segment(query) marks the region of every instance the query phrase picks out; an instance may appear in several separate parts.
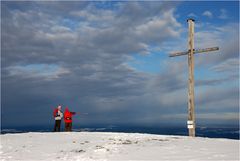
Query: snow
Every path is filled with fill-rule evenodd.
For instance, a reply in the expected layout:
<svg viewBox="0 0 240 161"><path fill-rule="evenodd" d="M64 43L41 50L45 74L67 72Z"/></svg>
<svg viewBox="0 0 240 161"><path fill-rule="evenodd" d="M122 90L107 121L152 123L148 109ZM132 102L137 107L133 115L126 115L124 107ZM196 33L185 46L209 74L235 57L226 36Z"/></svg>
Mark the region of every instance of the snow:
<svg viewBox="0 0 240 161"><path fill-rule="evenodd" d="M115 133L93 132L65 132L55 133L51 132L47 133L32 132L28 133L8 134L0 135L1 140L0 151L0 161L12 161L19 160L17 161L53 160L63 160L96 161L129 160L164 160L201 161L214 160L218 161L227 160L225 161L239 160L239 140L203 138L198 137L194 138L183 136L155 135L149 134L127 133Z"/></svg>

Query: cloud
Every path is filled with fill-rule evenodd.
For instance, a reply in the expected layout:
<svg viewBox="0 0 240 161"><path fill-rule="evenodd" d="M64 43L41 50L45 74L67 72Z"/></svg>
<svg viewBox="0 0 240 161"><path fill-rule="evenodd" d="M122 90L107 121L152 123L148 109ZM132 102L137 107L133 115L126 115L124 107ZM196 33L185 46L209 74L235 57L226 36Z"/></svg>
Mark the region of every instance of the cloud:
<svg viewBox="0 0 240 161"><path fill-rule="evenodd" d="M29 77L30 79L31 77L33 78L49 80L53 80L57 79L62 75L64 75L70 73L70 71L66 69L55 65L39 64L32 64L34 65L20 66L15 66L6 68L7 71L9 76L12 77L16 76L17 77L22 75L23 76L27 78Z"/></svg>
<svg viewBox="0 0 240 161"><path fill-rule="evenodd" d="M231 81L237 79L237 77L232 78L232 77L229 78L214 79L211 79L197 80L196 81L195 86L218 86L223 83Z"/></svg>
<svg viewBox="0 0 240 161"><path fill-rule="evenodd" d="M222 120L231 120L238 121L239 117L240 116L236 113L227 113L221 114L213 113L209 113L207 114L198 114L197 117L198 119L202 119L207 120L205 119L210 120L219 120L217 121Z"/></svg>
<svg viewBox="0 0 240 161"><path fill-rule="evenodd" d="M115 12L114 12L110 10L97 10L93 7L90 8L86 10L79 11L79 10L69 12L71 13L69 14L85 20L87 21L102 22L104 25L107 22L111 22L112 20L113 22L115 15L116 17ZM103 24L98 24L101 25Z"/></svg>
<svg viewBox="0 0 240 161"><path fill-rule="evenodd" d="M212 67L211 70L213 70L213 71L222 73L225 72L234 71L232 72L238 71L239 63L240 62L236 59L229 59L219 64L216 64L218 65Z"/></svg>
<svg viewBox="0 0 240 161"><path fill-rule="evenodd" d="M96 2L17 2L4 2L2 10L2 65L2 125L22 125L50 124L52 117L52 110L58 103L68 107L74 111L85 111L89 113L89 118L75 118L76 124L116 124L155 124L165 120L164 115L169 114L174 115L186 113L187 101L187 62L185 58L171 59L160 63L161 72L156 74L138 71L127 64L134 54L152 53L154 46L159 46L159 55L166 56L161 51L171 51L173 47L184 49L186 44L181 36L187 32L175 17L177 2L162 2L113 2L111 6L107 7ZM196 33L196 38L200 40L199 47L223 43L221 31L233 34L238 24L227 24L209 31L201 30ZM235 38L230 41L231 36L226 37L228 44L219 48L227 53L218 60L213 58L206 61L212 62L211 70L215 72L223 66L225 61L237 58ZM223 100L228 95L220 96L220 92L212 94ZM213 83L204 79L201 86ZM200 100L207 103L208 97ZM19 118L15 120L11 118Z"/></svg>
<svg viewBox="0 0 240 161"><path fill-rule="evenodd" d="M220 12L220 16L219 14L218 18L223 19L227 19L228 18L227 11L225 9L221 9Z"/></svg>
<svg viewBox="0 0 240 161"><path fill-rule="evenodd" d="M209 53L196 54L195 57L195 105L198 113L208 113L215 112L222 116L227 111L234 111L238 113L238 98L239 94L238 90L239 82L238 84L239 76L239 49L238 45L239 40L238 36L234 36L234 34L238 33L238 23L228 23L223 25L203 24L202 27L197 29L195 33L195 48L204 48L216 46L220 46L220 50L215 52ZM182 75L184 72L187 74L187 57L176 57L171 59L171 65L178 63L184 65L173 69L169 66L165 66L169 73L175 72L174 77L169 75L156 81L159 82L155 87L159 87L161 89L168 87L179 87L172 91L168 89L168 94L164 95L161 95L165 106L167 105L184 107L184 104L187 108L187 96L183 97L183 93L187 94L187 75ZM181 37L180 40L176 40L177 43L172 42L171 46L177 49L178 47L182 51L186 47L187 40ZM180 113L176 114L170 114L173 118L184 119L185 115ZM165 84L162 88L161 85L165 77L169 83L170 84ZM217 122L212 119L208 118L209 123L212 122ZM219 117L217 120L227 120L227 119ZM175 80L177 82L172 82L175 78L180 78ZM230 120L237 121L237 119L228 119ZM187 36L187 31L183 33ZM200 116L199 120L204 120ZM164 75L161 71L161 76L165 76ZM169 116L167 113L165 117ZM175 50L174 48L169 50Z"/></svg>
<svg viewBox="0 0 240 161"><path fill-rule="evenodd" d="M173 38L181 36L180 35L180 31L178 30L177 29L182 26L177 22L173 16L173 10L171 10L169 11L164 13L164 15L160 18L155 18L151 20L144 24L137 26L135 32L137 36L141 39L141 38L147 43L154 43L158 42L158 43L169 38ZM157 33L162 33L160 34L155 34Z"/></svg>
<svg viewBox="0 0 240 161"><path fill-rule="evenodd" d="M206 121L210 121L215 120L215 121L224 120L231 120L236 122L237 120L238 122L238 114L236 113L226 113L222 114L216 113L199 113L201 114L197 114L196 117L197 120L200 121L204 120L206 123ZM169 119L169 118L174 119L183 119L187 117L187 114L177 114L175 115L164 115L164 118Z"/></svg>
<svg viewBox="0 0 240 161"><path fill-rule="evenodd" d="M74 110L84 110L101 115L102 120L105 116L104 111L108 114L112 113L113 117L118 109L124 113L128 110L132 103L138 105L138 101L135 97L144 95L145 84L148 79L148 74L140 73L126 65L126 61L132 53L142 53L148 51L148 43L153 41L152 39L158 40L160 44L165 39L177 36L176 29L180 27L173 15L174 10L166 11L175 6L164 2L144 5L140 3L131 2L127 3L122 3L115 12L98 8L93 3L81 5L82 3L73 3L83 8L80 10L74 6L64 2L67 6L62 3L54 2L48 3L42 2L21 4L17 3L19 9L12 9L12 2L10 3L4 3L4 9L2 23L2 38L3 42L2 47L2 67L3 103L2 110L3 114L9 114L8 117L3 117L3 125L10 125L17 124L9 118L17 117L15 111L19 111L17 108L21 105L21 111L33 113L31 116L18 116L22 120L35 120L34 117L41 118L46 118L46 120L37 119L38 124L45 124L49 121L52 108L57 104L61 103L68 106ZM153 32L145 32L150 28L166 34L157 36ZM35 111L39 110L43 111L39 116L34 115ZM62 8L67 14L61 13ZM132 25L122 25L129 22ZM24 82L20 85L16 82ZM137 19L133 22L131 19ZM66 22L72 22L67 25ZM96 118L95 122L99 122Z"/></svg>
<svg viewBox="0 0 240 161"><path fill-rule="evenodd" d="M195 34L195 48L203 48L219 46L219 51L212 52L206 53L198 54L196 61L198 61L196 63L202 66L205 64L210 64L221 63L228 60L229 59L238 59L239 55L239 47L238 42L239 44L239 39L237 35L235 34L239 32L238 30L239 26L237 23L228 23L220 26L216 26L210 25L204 26L202 30L199 29Z"/></svg>
<svg viewBox="0 0 240 161"><path fill-rule="evenodd" d="M198 16L194 13L189 13L188 16L188 17L192 18L191 17L197 18Z"/></svg>
<svg viewBox="0 0 240 161"><path fill-rule="evenodd" d="M202 49L212 47L219 47L218 51L209 52L197 54L195 56L195 64L197 69L201 69L210 70L208 69L220 63L227 62L230 58L232 62L233 61L238 61L239 57L239 38L236 33L238 33L239 25L238 23L227 23L220 25L218 25L202 23L201 28L197 26L195 32L194 37L194 41L195 41L194 45L196 49ZM186 51L187 49L187 36L188 32L186 28L181 34L180 38L165 44L161 47L168 53L172 53L176 51ZM176 59L185 59L179 57ZM233 69L237 69L237 66ZM198 25L196 21L196 26ZM171 47L174 46L174 48ZM172 58L175 59L177 58Z"/></svg>
<svg viewBox="0 0 240 161"><path fill-rule="evenodd" d="M204 16L208 17L209 18L213 18L213 16L212 12L208 11L205 11L201 14Z"/></svg>

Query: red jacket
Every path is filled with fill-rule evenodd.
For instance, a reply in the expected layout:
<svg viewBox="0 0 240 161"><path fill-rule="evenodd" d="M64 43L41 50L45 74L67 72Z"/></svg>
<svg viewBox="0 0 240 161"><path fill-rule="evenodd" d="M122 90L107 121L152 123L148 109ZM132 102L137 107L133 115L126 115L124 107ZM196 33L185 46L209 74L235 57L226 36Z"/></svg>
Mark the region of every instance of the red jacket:
<svg viewBox="0 0 240 161"><path fill-rule="evenodd" d="M72 123L72 115L77 114L74 112L70 112L68 108L66 107L64 114L64 119L65 123Z"/></svg>
<svg viewBox="0 0 240 161"><path fill-rule="evenodd" d="M58 108L55 108L53 113L53 117L56 117L58 112Z"/></svg>

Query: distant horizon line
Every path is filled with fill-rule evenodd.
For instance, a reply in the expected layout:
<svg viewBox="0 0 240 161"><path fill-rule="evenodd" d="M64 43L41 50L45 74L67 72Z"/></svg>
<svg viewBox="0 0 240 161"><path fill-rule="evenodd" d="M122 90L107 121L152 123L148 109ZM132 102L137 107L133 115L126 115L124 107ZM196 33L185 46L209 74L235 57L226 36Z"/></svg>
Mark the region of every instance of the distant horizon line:
<svg viewBox="0 0 240 161"><path fill-rule="evenodd" d="M123 129L124 127L127 128L187 128L187 126L185 125L173 124L169 125L165 124L153 125L141 125L131 124L133 125L125 124L111 124L113 125L105 124L75 124L74 123L73 128L110 128L122 127ZM233 128L238 127L239 129L239 124L199 124L195 127L198 128L219 128ZM43 125L9 125L11 126L0 125L0 129L18 128L36 128L34 129L45 127L43 128L49 127L49 128L53 126L54 125L41 124Z"/></svg>

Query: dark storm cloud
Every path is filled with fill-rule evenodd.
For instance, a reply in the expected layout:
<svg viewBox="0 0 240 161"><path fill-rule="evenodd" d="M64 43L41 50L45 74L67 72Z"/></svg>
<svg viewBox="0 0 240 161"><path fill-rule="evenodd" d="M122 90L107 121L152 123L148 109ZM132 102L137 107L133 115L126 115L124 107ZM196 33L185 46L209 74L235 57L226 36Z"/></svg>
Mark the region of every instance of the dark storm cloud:
<svg viewBox="0 0 240 161"><path fill-rule="evenodd" d="M89 9L94 8L94 5L82 4L65 3L51 2L46 4L45 2L31 3L11 3L3 3L2 18L2 66L3 106L2 110L3 114L3 124L14 124L16 121L11 119L17 117L27 124L26 120L32 120L37 123L41 122L45 123L50 120L45 118L50 116L52 107L59 103L70 106L75 110L83 110L101 114L102 123L105 117L104 113L113 115L115 106L119 106L120 102L133 95L138 96L143 95L144 87L147 79L147 74L142 74L135 71L124 64L129 54L140 52L146 48L143 42L137 40L138 35L133 35L131 27L136 27L136 24L131 26L124 26L124 30L119 26L112 26L105 28L101 28L101 26L90 26L96 21L100 21L108 16L103 9L102 16L92 19L87 18L91 24L83 24L88 21L80 21L75 29L70 25L63 24L63 18L68 18L72 16L76 19L82 19L76 15L71 15L72 11L81 11L77 6L83 6L87 17L92 13ZM47 73L39 72L39 64L51 69L52 65L56 66L57 71ZM128 13L126 13L114 23L119 24L124 21L129 21ZM125 112L130 105L125 101L123 105ZM141 24L140 19L147 19L140 15L135 15L140 17L138 23ZM127 5L120 10L127 9ZM16 115L20 112L25 115ZM149 14L144 16L149 18ZM26 117L25 113L30 113Z"/></svg>
<svg viewBox="0 0 240 161"><path fill-rule="evenodd" d="M52 117L52 110L58 104L69 106L71 110L90 112L89 117L75 120L84 124L104 123L111 124L117 123L152 124L162 121L168 121L166 114L176 115L185 113L187 84L186 73L187 67L185 63L168 64L161 74L155 75L138 71L130 67L127 63L133 54L139 53L143 54L148 53L151 45L162 45L167 40L178 38L181 34L181 26L174 17L174 9L178 3L158 2L113 2L109 8L104 8L100 3L82 2L2 2L2 9L1 33L2 43L1 55L2 65L1 73L2 95L2 124L6 126L13 125L49 124ZM212 69L217 71L219 65ZM209 84L208 81L201 84ZM208 99L204 98L203 102Z"/></svg>

